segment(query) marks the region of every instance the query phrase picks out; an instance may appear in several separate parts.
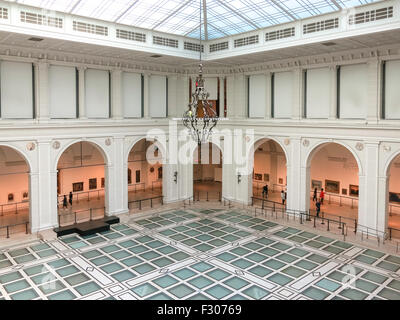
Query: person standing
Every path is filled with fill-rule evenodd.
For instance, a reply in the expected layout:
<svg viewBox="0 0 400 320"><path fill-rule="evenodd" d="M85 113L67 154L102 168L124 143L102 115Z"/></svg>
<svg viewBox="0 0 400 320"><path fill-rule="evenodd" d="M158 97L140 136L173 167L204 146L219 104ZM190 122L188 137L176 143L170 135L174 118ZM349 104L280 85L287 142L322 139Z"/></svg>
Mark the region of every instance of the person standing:
<svg viewBox="0 0 400 320"><path fill-rule="evenodd" d="M324 190L322 187L320 194L320 204L322 205L324 201L325 193L324 194Z"/></svg>
<svg viewBox="0 0 400 320"><path fill-rule="evenodd" d="M71 191L69 194L69 203L72 207L73 199L73 194Z"/></svg>
<svg viewBox="0 0 400 320"><path fill-rule="evenodd" d="M321 204L319 200L317 200L316 205L316 212L318 219L319 217L321 206Z"/></svg>
<svg viewBox="0 0 400 320"><path fill-rule="evenodd" d="M263 188L263 193L262 194L264 198L264 194L267 199L268 197L268 185L265 185Z"/></svg>
<svg viewBox="0 0 400 320"><path fill-rule="evenodd" d="M313 198L313 202L316 202L317 198L317 188L315 188L314 191Z"/></svg>
<svg viewBox="0 0 400 320"><path fill-rule="evenodd" d="M68 206L67 202L67 198L65 194L64 196L63 201L63 209L66 209Z"/></svg>
<svg viewBox="0 0 400 320"><path fill-rule="evenodd" d="M281 194L282 204L285 205L286 195L284 191L282 189Z"/></svg>

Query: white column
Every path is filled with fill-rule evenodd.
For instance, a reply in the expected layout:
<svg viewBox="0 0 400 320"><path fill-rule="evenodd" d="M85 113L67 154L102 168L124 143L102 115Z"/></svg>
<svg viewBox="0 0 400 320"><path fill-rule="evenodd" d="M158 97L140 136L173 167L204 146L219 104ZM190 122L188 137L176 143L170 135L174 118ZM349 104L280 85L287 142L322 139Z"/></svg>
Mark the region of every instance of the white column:
<svg viewBox="0 0 400 320"><path fill-rule="evenodd" d="M301 138L290 138L290 149L288 153L287 166L287 208L297 210L305 210L306 208L303 202L304 194L306 191L306 184L304 181L304 172L305 168L302 167L301 158Z"/></svg>
<svg viewBox="0 0 400 320"><path fill-rule="evenodd" d="M227 117L232 119L236 117L235 104L237 103L235 100L235 77L232 75L228 76L227 77Z"/></svg>
<svg viewBox="0 0 400 320"><path fill-rule="evenodd" d="M46 62L40 62L34 65L37 73L36 81L37 81L36 85L37 91L36 89L37 95L37 103L36 108L37 112L36 117L41 121L48 121L50 117L49 102L49 64Z"/></svg>
<svg viewBox="0 0 400 320"><path fill-rule="evenodd" d="M146 74L142 75L144 76L144 85L143 92L144 98L143 96L144 106L144 118L149 118L150 116L150 109L149 101L150 95L150 87L149 89L150 83L150 75L146 73Z"/></svg>
<svg viewBox="0 0 400 320"><path fill-rule="evenodd" d="M112 84L111 93L111 98L112 96L111 105L111 115L114 120L119 120L123 119L122 97L122 72L120 69L116 69L111 71L111 86Z"/></svg>
<svg viewBox="0 0 400 320"><path fill-rule="evenodd" d="M333 65L329 67L330 73L330 98L329 115L329 119L333 120L337 118L337 89L338 91L337 84L337 65Z"/></svg>
<svg viewBox="0 0 400 320"><path fill-rule="evenodd" d="M219 101L220 115L219 113L220 118L223 118L224 116L224 101L225 97L224 92L224 81L225 77L219 77L220 88L219 97Z"/></svg>
<svg viewBox="0 0 400 320"><path fill-rule="evenodd" d="M360 226L376 229L379 227L381 232L385 231L383 227L378 224L378 213L379 175L379 142L369 142L365 144L364 150L365 154L364 161L364 175L359 176L359 186L360 191L359 196L359 204L358 221ZM362 227L358 229L361 231Z"/></svg>
<svg viewBox="0 0 400 320"><path fill-rule="evenodd" d="M377 123L379 118L380 108L380 93L379 95L381 83L380 79L381 75L381 62L377 59L372 61L368 62L368 100L367 119L369 123Z"/></svg>
<svg viewBox="0 0 400 320"><path fill-rule="evenodd" d="M235 109L235 117L238 118L245 118L247 115L247 85L246 76L242 74L239 74L235 76L233 91L234 89Z"/></svg>
<svg viewBox="0 0 400 320"><path fill-rule="evenodd" d="M266 93L266 109L265 120L270 120L271 118L272 107L272 103L271 98L272 100L271 91L271 72L267 72L265 73L266 79L266 84L267 84L265 89Z"/></svg>
<svg viewBox="0 0 400 320"><path fill-rule="evenodd" d="M30 188L29 192L30 202L30 214L29 218L31 231L32 233L36 232L40 230L40 215L39 182L39 173L37 172L31 172L29 176L29 184Z"/></svg>
<svg viewBox="0 0 400 320"><path fill-rule="evenodd" d="M301 68L298 68L293 71L294 75L294 88L293 99L292 114L291 118L297 120L301 119L303 112L302 113L303 107L303 73Z"/></svg>
<svg viewBox="0 0 400 320"><path fill-rule="evenodd" d="M377 220L377 229L380 230L386 230L388 225L389 219L389 210L388 206L389 202L389 182L390 176L379 176L378 179L378 195L377 203L378 201Z"/></svg>
<svg viewBox="0 0 400 320"><path fill-rule="evenodd" d="M86 68L84 67L79 67L78 70L79 78L78 82L79 94L79 119L83 119L81 120L87 119L86 115L85 96L85 72Z"/></svg>
<svg viewBox="0 0 400 320"><path fill-rule="evenodd" d="M169 75L168 78L168 116L169 118L178 117L178 104L179 106L178 97L178 77L175 75Z"/></svg>

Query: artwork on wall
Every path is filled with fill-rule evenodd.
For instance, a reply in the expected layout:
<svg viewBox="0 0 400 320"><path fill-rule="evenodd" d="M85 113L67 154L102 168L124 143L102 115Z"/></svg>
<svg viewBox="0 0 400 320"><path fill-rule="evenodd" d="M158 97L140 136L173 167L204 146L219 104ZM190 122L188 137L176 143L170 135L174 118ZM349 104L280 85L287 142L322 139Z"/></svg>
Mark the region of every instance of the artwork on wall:
<svg viewBox="0 0 400 320"><path fill-rule="evenodd" d="M77 183L73 183L73 192L79 192L83 191L84 187L84 183L83 182L79 182Z"/></svg>
<svg viewBox="0 0 400 320"><path fill-rule="evenodd" d="M163 169L164 168L160 167L158 169L158 179L161 180L163 176Z"/></svg>
<svg viewBox="0 0 400 320"><path fill-rule="evenodd" d="M152 173L155 171L153 166L152 168L151 166L150 171Z"/></svg>
<svg viewBox="0 0 400 320"><path fill-rule="evenodd" d="M347 189L343 188L342 189L342 195L347 195Z"/></svg>
<svg viewBox="0 0 400 320"><path fill-rule="evenodd" d="M359 195L359 186L357 185L349 185L349 195L352 196L358 197Z"/></svg>
<svg viewBox="0 0 400 320"><path fill-rule="evenodd" d="M132 184L132 170L128 168L128 184Z"/></svg>
<svg viewBox="0 0 400 320"><path fill-rule="evenodd" d="M105 186L105 178L103 178L105 177L101 178L101 188L104 188Z"/></svg>
<svg viewBox="0 0 400 320"><path fill-rule="evenodd" d="M13 202L14 200L14 195L15 194L11 193L9 194L8 195L8 202Z"/></svg>
<svg viewBox="0 0 400 320"><path fill-rule="evenodd" d="M322 181L316 180L312 180L311 187L313 191L316 187L319 191L322 187Z"/></svg>
<svg viewBox="0 0 400 320"><path fill-rule="evenodd" d="M140 170L137 170L135 174L136 174L136 183L140 183L141 178L140 180L141 173Z"/></svg>
<svg viewBox="0 0 400 320"><path fill-rule="evenodd" d="M283 178L279 178L279 184L282 185L283 183Z"/></svg>
<svg viewBox="0 0 400 320"><path fill-rule="evenodd" d="M339 181L325 180L325 191L327 192L339 194L340 192L340 183Z"/></svg>
<svg viewBox="0 0 400 320"><path fill-rule="evenodd" d="M261 174L255 173L254 176L254 180L261 181L262 181L263 177L263 175Z"/></svg>
<svg viewBox="0 0 400 320"><path fill-rule="evenodd" d="M265 182L269 182L269 174L264 174L264 180Z"/></svg>
<svg viewBox="0 0 400 320"><path fill-rule="evenodd" d="M397 193L389 192L389 201L392 202L400 203L400 193Z"/></svg>
<svg viewBox="0 0 400 320"><path fill-rule="evenodd" d="M89 179L89 190L93 190L97 189L97 178L93 178Z"/></svg>
<svg viewBox="0 0 400 320"><path fill-rule="evenodd" d="M28 191L23 191L22 194L22 201L27 201L29 199L29 195Z"/></svg>

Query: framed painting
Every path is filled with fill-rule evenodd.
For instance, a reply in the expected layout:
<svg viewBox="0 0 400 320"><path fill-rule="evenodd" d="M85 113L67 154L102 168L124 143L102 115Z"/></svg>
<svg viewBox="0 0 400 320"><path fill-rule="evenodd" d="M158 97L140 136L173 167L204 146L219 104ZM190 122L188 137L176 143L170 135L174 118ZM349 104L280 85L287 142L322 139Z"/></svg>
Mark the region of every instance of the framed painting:
<svg viewBox="0 0 400 320"><path fill-rule="evenodd" d="M93 178L89 179L89 190L93 190L97 189L97 178Z"/></svg>
<svg viewBox="0 0 400 320"><path fill-rule="evenodd" d="M262 181L263 177L263 175L261 174L256 173L254 176L254 179L258 181Z"/></svg>
<svg viewBox="0 0 400 320"><path fill-rule="evenodd" d="M128 184L132 184L132 170L128 168Z"/></svg>
<svg viewBox="0 0 400 320"><path fill-rule="evenodd" d="M349 196L351 196L358 197L359 195L359 186L357 185L349 185Z"/></svg>
<svg viewBox="0 0 400 320"><path fill-rule="evenodd" d="M269 182L269 174L264 174L264 180L265 182Z"/></svg>
<svg viewBox="0 0 400 320"><path fill-rule="evenodd" d="M340 192L340 182L338 181L329 180L325 180L325 190L326 192L339 194Z"/></svg>
<svg viewBox="0 0 400 320"><path fill-rule="evenodd" d="M389 201L392 202L400 203L400 193L389 192Z"/></svg>
<svg viewBox="0 0 400 320"><path fill-rule="evenodd" d="M73 183L73 192L80 192L84 190L84 184L83 182L79 182L77 183Z"/></svg>
<svg viewBox="0 0 400 320"><path fill-rule="evenodd" d="M342 189L342 195L347 195L347 189L343 188Z"/></svg>
<svg viewBox="0 0 400 320"><path fill-rule="evenodd" d="M14 194L13 193L9 193L7 199L8 197L8 202L13 202L14 200Z"/></svg>
<svg viewBox="0 0 400 320"><path fill-rule="evenodd" d="M104 188L105 186L105 178L103 178L105 177L101 178L101 188Z"/></svg>
<svg viewBox="0 0 400 320"><path fill-rule="evenodd" d="M23 191L22 194L22 201L26 201L29 200L29 192L27 191Z"/></svg>
<svg viewBox="0 0 400 320"><path fill-rule="evenodd" d="M282 185L283 185L283 178L279 178L279 184Z"/></svg>
<svg viewBox="0 0 400 320"><path fill-rule="evenodd" d="M322 186L322 181L316 180L312 180L311 183L312 192L316 187L319 190L321 190Z"/></svg>

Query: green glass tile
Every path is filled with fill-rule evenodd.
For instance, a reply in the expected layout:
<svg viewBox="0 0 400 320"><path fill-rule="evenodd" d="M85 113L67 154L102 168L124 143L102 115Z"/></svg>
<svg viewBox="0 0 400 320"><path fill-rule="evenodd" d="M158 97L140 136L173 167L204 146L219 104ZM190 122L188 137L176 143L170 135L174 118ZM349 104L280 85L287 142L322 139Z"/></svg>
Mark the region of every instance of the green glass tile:
<svg viewBox="0 0 400 320"><path fill-rule="evenodd" d="M31 276L42 273L46 272L49 270L43 265L36 265L38 266L28 267L30 268L25 268L24 271L28 276ZM0 279L0 283L2 283L1 281ZM1 280L1 276L0 278Z"/></svg>
<svg viewBox="0 0 400 320"><path fill-rule="evenodd" d="M240 256L241 256L245 255L251 252L251 251L244 248L238 247L229 251L232 253Z"/></svg>
<svg viewBox="0 0 400 320"><path fill-rule="evenodd" d="M196 239L197 239L201 241L208 241L212 239L213 239L213 237L206 234L202 234L202 235L196 237Z"/></svg>
<svg viewBox="0 0 400 320"><path fill-rule="evenodd" d="M146 283L138 286L130 290L142 298L158 291L158 289L151 285Z"/></svg>
<svg viewBox="0 0 400 320"><path fill-rule="evenodd" d="M155 223L150 223L152 224L145 225L144 227L151 230L151 229L155 229L159 227L160 227L160 225Z"/></svg>
<svg viewBox="0 0 400 320"><path fill-rule="evenodd" d="M400 300L400 293L395 291L388 288L383 288L378 294L378 296L382 297L389 300Z"/></svg>
<svg viewBox="0 0 400 320"><path fill-rule="evenodd" d="M10 296L12 300L31 300L36 298L39 296L35 291L34 289L29 289L24 291L16 293Z"/></svg>
<svg viewBox="0 0 400 320"><path fill-rule="evenodd" d="M114 258L118 260L126 258L130 256L131 256L131 254L124 250L120 250L122 251L115 252L111 254L110 255Z"/></svg>
<svg viewBox="0 0 400 320"><path fill-rule="evenodd" d="M256 240L254 241L257 242L265 246L269 245L273 243L274 243L274 241L270 239L264 237Z"/></svg>
<svg viewBox="0 0 400 320"><path fill-rule="evenodd" d="M293 277L298 278L305 274L306 272L298 268L291 266L289 266L289 267L281 271L284 273Z"/></svg>
<svg viewBox="0 0 400 320"><path fill-rule="evenodd" d="M65 243L68 243L66 244L73 242L81 240L76 236L71 236L73 237L68 237L60 239L62 241Z"/></svg>
<svg viewBox="0 0 400 320"><path fill-rule="evenodd" d="M260 266L256 266L248 270L248 272L249 272L261 277L264 277L272 272L272 271L264 267Z"/></svg>
<svg viewBox="0 0 400 320"><path fill-rule="evenodd" d="M32 277L31 279L34 283L38 285L53 281L54 280L56 280L56 277L52 274L49 272L48 272L38 275Z"/></svg>
<svg viewBox="0 0 400 320"><path fill-rule="evenodd" d="M291 236L289 239L293 241L298 243L302 243L308 240L307 238L299 237L301 236L293 235L295 236Z"/></svg>
<svg viewBox="0 0 400 320"><path fill-rule="evenodd" d="M187 268L183 268L185 269L178 270L172 274L179 278L183 280L185 280L194 276L196 273Z"/></svg>
<svg viewBox="0 0 400 320"><path fill-rule="evenodd" d="M375 258L379 258L378 259L384 256L385 255L384 253L369 249L366 250L362 253L365 255L367 255Z"/></svg>
<svg viewBox="0 0 400 320"><path fill-rule="evenodd" d="M21 276L20 272L16 271L17 272L14 272L3 275L0 276L0 283L3 284L11 282L22 278L22 274Z"/></svg>
<svg viewBox="0 0 400 320"><path fill-rule="evenodd" d="M188 230L190 231L185 231L184 234L188 236L193 237L197 236L201 234L201 232L194 230Z"/></svg>
<svg viewBox="0 0 400 320"><path fill-rule="evenodd" d="M166 246L161 248L156 249L157 251L162 253L165 254L169 254L177 251L177 249L170 246Z"/></svg>
<svg viewBox="0 0 400 320"><path fill-rule="evenodd" d="M235 228L229 226L227 227L221 229L221 230L228 233L232 233L238 231L238 230L239 229Z"/></svg>
<svg viewBox="0 0 400 320"><path fill-rule="evenodd" d="M289 253L297 256L302 257L303 257L310 253L309 252L305 250L297 248L295 248L287 252Z"/></svg>
<svg viewBox="0 0 400 320"><path fill-rule="evenodd" d="M169 289L167 290L176 297L180 299L184 298L193 293L194 291L193 289L183 284L180 284L176 286Z"/></svg>
<svg viewBox="0 0 400 320"><path fill-rule="evenodd" d="M135 277L135 274L127 270L122 270L124 271L121 271L112 275L113 278L118 281L121 282L131 279Z"/></svg>
<svg viewBox="0 0 400 320"><path fill-rule="evenodd" d="M149 242L154 240L156 240L151 237L147 236L141 236L141 237L134 239L137 241L141 243L144 243Z"/></svg>
<svg viewBox="0 0 400 320"><path fill-rule="evenodd" d="M208 242L208 243L213 246L216 247L220 247L228 243L229 242L224 241L220 239L215 239Z"/></svg>
<svg viewBox="0 0 400 320"><path fill-rule="evenodd" d="M102 270L107 273L113 273L122 269L124 268L119 264L117 263L112 263L101 267Z"/></svg>
<svg viewBox="0 0 400 320"><path fill-rule="evenodd" d="M160 257L161 255L154 251L150 251L140 254L140 257L143 259L148 261L156 258Z"/></svg>
<svg viewBox="0 0 400 320"><path fill-rule="evenodd" d="M287 238L292 235L289 233L287 233L282 231L278 231L274 233L274 235L282 238Z"/></svg>
<svg viewBox="0 0 400 320"><path fill-rule="evenodd" d="M191 265L191 269L192 268L200 272L204 272L209 270L213 268L213 266L212 265L205 262L200 262L198 263L197 263L193 265Z"/></svg>
<svg viewBox="0 0 400 320"><path fill-rule="evenodd" d="M269 280L282 286L283 286L293 281L293 279L284 275L280 274L275 274L268 278L268 280Z"/></svg>
<svg viewBox="0 0 400 320"><path fill-rule="evenodd" d="M64 290L66 291L59 292L55 294L48 296L48 299L51 300L72 300L76 298L76 296L69 290Z"/></svg>
<svg viewBox="0 0 400 320"><path fill-rule="evenodd" d="M82 273L78 273L80 274L76 274L69 277L65 278L65 281L72 286L73 286L89 281L90 279L88 276Z"/></svg>
<svg viewBox="0 0 400 320"><path fill-rule="evenodd" d="M25 289L30 287L29 283L25 280L21 280L14 282L4 285L4 289L9 293L11 293Z"/></svg>
<svg viewBox="0 0 400 320"><path fill-rule="evenodd" d="M392 280L387 286L396 290L400 291L400 281L398 280Z"/></svg>
<svg viewBox="0 0 400 320"><path fill-rule="evenodd" d="M53 249L48 249L50 250L46 250L38 252L36 253L42 258L44 258L52 255L56 255L57 253L57 251Z"/></svg>
<svg viewBox="0 0 400 320"><path fill-rule="evenodd" d="M128 230L124 230L120 232L123 233L125 235L132 235L138 233L138 231L131 229L126 229Z"/></svg>
<svg viewBox="0 0 400 320"><path fill-rule="evenodd" d="M263 231L269 228L269 227L261 225L258 225L250 227L255 230L262 231Z"/></svg>
<svg viewBox="0 0 400 320"><path fill-rule="evenodd" d="M227 252L220 254L215 257L226 262L228 262L238 257L236 257L236 256Z"/></svg>
<svg viewBox="0 0 400 320"><path fill-rule="evenodd" d="M192 285L199 289L202 289L210 285L214 282L203 276L199 276L189 281L188 282Z"/></svg>
<svg viewBox="0 0 400 320"><path fill-rule="evenodd" d="M377 264L377 266L386 270L388 270L392 272L398 272L396 271L400 269L400 266L386 261L381 261L381 262Z"/></svg>
<svg viewBox="0 0 400 320"><path fill-rule="evenodd" d="M161 258L154 260L151 262L161 268L169 265L174 263L174 261L165 257L161 257Z"/></svg>
<svg viewBox="0 0 400 320"><path fill-rule="evenodd" d="M0 261L0 269L2 268L6 268L13 265L12 264L11 262L7 260L2 260L4 261Z"/></svg>
<svg viewBox="0 0 400 320"><path fill-rule="evenodd" d="M43 293L47 295L61 290L65 288L65 285L59 281L52 281L54 282L46 283L38 287Z"/></svg>
<svg viewBox="0 0 400 320"><path fill-rule="evenodd" d="M161 277L151 281L157 285L162 288L166 288L171 286L179 282L179 281L172 277L168 275Z"/></svg>
<svg viewBox="0 0 400 320"><path fill-rule="evenodd" d="M189 230L189 228L184 226L179 226L171 229L174 230L178 232L181 232Z"/></svg>
<svg viewBox="0 0 400 320"><path fill-rule="evenodd" d="M56 272L61 276L63 277L68 276L75 273L79 272L79 269L72 265L65 267L57 270Z"/></svg>
<svg viewBox="0 0 400 320"><path fill-rule="evenodd" d="M254 265L254 263L244 259L240 258L241 259L238 259L233 262L231 262L231 264L239 268L244 269L248 268L249 267Z"/></svg>
<svg viewBox="0 0 400 320"><path fill-rule="evenodd" d="M344 290L340 292L340 295L349 299L354 300L363 300L368 297L368 294L367 294L355 289L344 289Z"/></svg>
<svg viewBox="0 0 400 320"><path fill-rule="evenodd" d="M317 286L328 291L333 292L340 288L343 285L336 282L332 281L328 279L323 279L321 280L315 284Z"/></svg>
<svg viewBox="0 0 400 320"><path fill-rule="evenodd" d="M173 231L169 229L167 230L162 231L159 233L165 236L170 236L175 234L177 233Z"/></svg>
<svg viewBox="0 0 400 320"><path fill-rule="evenodd" d="M259 251L259 252L263 254L267 255L271 257L276 255L280 253L280 251L270 248L265 248Z"/></svg>
<svg viewBox="0 0 400 320"><path fill-rule="evenodd" d="M169 296L163 293L160 293L156 294L145 299L148 300L171 300L173 299Z"/></svg>
<svg viewBox="0 0 400 320"><path fill-rule="evenodd" d="M251 235L251 233L244 231L237 231L239 232L235 232L234 235L236 235L242 238L244 238L250 235Z"/></svg>
<svg viewBox="0 0 400 320"><path fill-rule="evenodd" d="M130 251L135 254L139 254L149 250L148 248L142 245L138 245L140 246L135 246L128 249Z"/></svg>
<svg viewBox="0 0 400 320"><path fill-rule="evenodd" d="M317 254L313 254L309 256L305 259L307 259L311 261L315 262L319 264L321 264L327 261L329 259L327 258Z"/></svg>
<svg viewBox="0 0 400 320"><path fill-rule="evenodd" d="M290 247L290 246L280 242L277 243L271 246L272 247L279 250L284 251L292 247Z"/></svg>
<svg viewBox="0 0 400 320"><path fill-rule="evenodd" d="M153 249L160 248L158 247L164 246L164 243L160 241L156 240L154 241L153 241L149 243L145 244L149 247Z"/></svg>
<svg viewBox="0 0 400 320"><path fill-rule="evenodd" d="M210 251L208 250L214 249L214 247L207 244L201 244L196 246L193 248L203 252Z"/></svg>
<svg viewBox="0 0 400 320"><path fill-rule="evenodd" d="M102 256L91 260L91 262L97 266L103 265L112 261L113 260L105 256Z"/></svg>
<svg viewBox="0 0 400 320"><path fill-rule="evenodd" d="M305 245L315 248L320 248L326 245L327 244L317 241L313 240L309 240L309 241L305 243Z"/></svg>
<svg viewBox="0 0 400 320"><path fill-rule="evenodd" d="M14 259L16 263L21 264L32 261L36 260L35 256L31 254L27 254L29 255L19 256L14 258Z"/></svg>
<svg viewBox="0 0 400 320"><path fill-rule="evenodd" d="M132 257L125 259L120 262L129 267L142 263L143 262L145 262L143 260L137 257Z"/></svg>
<svg viewBox="0 0 400 320"><path fill-rule="evenodd" d="M256 262L260 262L268 259L269 258L265 256L258 253L254 253L247 255L245 258L252 261Z"/></svg>
<svg viewBox="0 0 400 320"><path fill-rule="evenodd" d="M368 271L368 272L363 275L362 274L362 278L366 279L367 280L372 281L376 283L381 284L387 280L387 277L384 276L373 272Z"/></svg>
<svg viewBox="0 0 400 320"><path fill-rule="evenodd" d="M310 239L315 237L318 235L308 232L302 232L298 234L299 236Z"/></svg>
<svg viewBox="0 0 400 320"><path fill-rule="evenodd" d="M323 300L329 296L329 293L326 292L322 290L318 289L314 287L310 287L308 288L302 292L303 295L308 297L314 300Z"/></svg>
<svg viewBox="0 0 400 320"><path fill-rule="evenodd" d="M277 270L285 266L286 266L286 264L279 261L277 260L271 259L263 263L263 265L271 268L275 270Z"/></svg>
<svg viewBox="0 0 400 320"><path fill-rule="evenodd" d="M45 243L43 243L29 247L33 250L36 251L40 251L48 249L50 249L50 246L49 245Z"/></svg>
<svg viewBox="0 0 400 320"><path fill-rule="evenodd" d="M3 260L7 259L8 258L4 255L6 254L1 253L0 256L0 261Z"/></svg>
<svg viewBox="0 0 400 320"><path fill-rule="evenodd" d="M138 266L131 268L134 270L138 273L140 274L144 274L152 271L156 268L147 263L145 263Z"/></svg>
<svg viewBox="0 0 400 320"><path fill-rule="evenodd" d="M180 241L188 238L188 237L182 234L176 234L176 235L169 237L172 239L176 241Z"/></svg>
<svg viewBox="0 0 400 320"><path fill-rule="evenodd" d="M314 239L320 242L326 243L330 243L336 240L327 237L321 236L318 237Z"/></svg>
<svg viewBox="0 0 400 320"><path fill-rule="evenodd" d="M368 281L363 280L361 279L357 279L355 283L356 288L360 289L364 291L372 293L372 292L378 288L378 285L375 284Z"/></svg>
<svg viewBox="0 0 400 320"><path fill-rule="evenodd" d="M258 299L256 300L262 299L270 293L266 290L260 287L254 285L249 288L243 291L243 295L244 294L254 299Z"/></svg>
<svg viewBox="0 0 400 320"><path fill-rule="evenodd" d="M97 238L88 239L87 241L92 244L97 244L102 242L106 242L107 240L101 237L95 237Z"/></svg>
<svg viewBox="0 0 400 320"><path fill-rule="evenodd" d="M247 281L235 276L225 281L224 280L224 284L236 290L239 290L248 285L250 282Z"/></svg>
<svg viewBox="0 0 400 320"><path fill-rule="evenodd" d="M387 256L384 260L385 260L392 263L399 264L400 266L400 257L391 255Z"/></svg>
<svg viewBox="0 0 400 320"><path fill-rule="evenodd" d="M216 269L216 270L211 271L206 274L208 276L218 281L219 281L226 278L230 275L229 273L224 271L220 269Z"/></svg>
<svg viewBox="0 0 400 320"><path fill-rule="evenodd" d="M178 252L171 254L168 256L175 260L180 261L185 259L191 256L189 256L189 255L183 252Z"/></svg>
<svg viewBox="0 0 400 320"><path fill-rule="evenodd" d="M294 256L284 253L278 256L276 256L276 260L277 259L281 260L285 262L291 263L297 260L299 258Z"/></svg>
<svg viewBox="0 0 400 320"><path fill-rule="evenodd" d="M352 247L352 245L348 243L346 243L342 241L337 241L332 244L338 247L340 247L344 249L348 249Z"/></svg>
<svg viewBox="0 0 400 320"><path fill-rule="evenodd" d="M121 237L124 236L116 232L113 233L110 233L105 235L106 238L112 240L112 239L116 239Z"/></svg>
<svg viewBox="0 0 400 320"><path fill-rule="evenodd" d="M214 230L216 231L210 232L210 236L211 235L215 237L221 237L225 235L226 235L226 233L219 230Z"/></svg>
<svg viewBox="0 0 400 320"><path fill-rule="evenodd" d="M88 246L84 241L78 241L80 242L75 242L68 245L72 248L75 249L77 249L82 248Z"/></svg>
<svg viewBox="0 0 400 320"><path fill-rule="evenodd" d="M101 287L94 282L90 282L78 286L74 288L81 296L84 296L99 290L101 290Z"/></svg>
<svg viewBox="0 0 400 320"><path fill-rule="evenodd" d="M252 242L248 243L242 246L250 250L256 251L257 250L263 247L262 246L262 245L259 244L255 242Z"/></svg>
<svg viewBox="0 0 400 320"><path fill-rule="evenodd" d="M232 293L232 291L220 285L216 285L206 290L205 292L210 295L217 299L222 299Z"/></svg>
<svg viewBox="0 0 400 320"><path fill-rule="evenodd" d="M58 259L60 260L56 260L48 263L49 266L55 269L60 268L62 267L71 264L65 259Z"/></svg>
<svg viewBox="0 0 400 320"><path fill-rule="evenodd" d="M311 270L317 267L318 265L314 263L310 262L306 260L302 260L294 264L297 266L307 270Z"/></svg>
<svg viewBox="0 0 400 320"><path fill-rule="evenodd" d="M183 241L182 242L182 243L189 246L193 246L199 244L200 242L200 241L193 239L188 239Z"/></svg>
<svg viewBox="0 0 400 320"><path fill-rule="evenodd" d="M334 271L330 273L327 277L337 281L341 283L342 283L342 282L346 276L346 274L338 271Z"/></svg>

